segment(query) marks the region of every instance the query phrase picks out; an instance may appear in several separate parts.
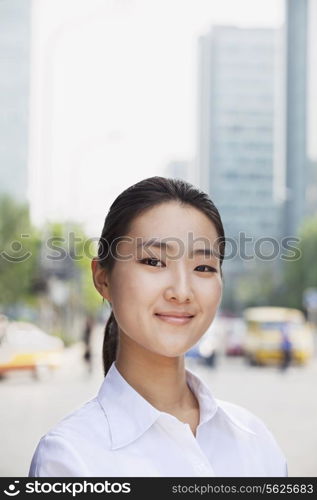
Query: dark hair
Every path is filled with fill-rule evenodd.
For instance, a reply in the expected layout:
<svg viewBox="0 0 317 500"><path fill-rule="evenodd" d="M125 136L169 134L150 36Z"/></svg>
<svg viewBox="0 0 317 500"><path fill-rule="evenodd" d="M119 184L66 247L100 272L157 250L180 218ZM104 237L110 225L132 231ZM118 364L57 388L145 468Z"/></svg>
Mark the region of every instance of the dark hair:
<svg viewBox="0 0 317 500"><path fill-rule="evenodd" d="M128 188L119 195L112 204L106 217L98 248L98 259L101 266L111 272L115 262L115 256L111 250L113 242L117 242L129 232L133 220L139 215L147 210L166 202L177 202L183 205L188 205L196 208L205 214L214 224L218 235L218 254L220 261L220 271L223 262L225 247L225 236L220 214L208 195L183 180L155 176L141 181ZM105 327L103 346L103 361L105 376L116 357L118 334L118 326L112 311Z"/></svg>

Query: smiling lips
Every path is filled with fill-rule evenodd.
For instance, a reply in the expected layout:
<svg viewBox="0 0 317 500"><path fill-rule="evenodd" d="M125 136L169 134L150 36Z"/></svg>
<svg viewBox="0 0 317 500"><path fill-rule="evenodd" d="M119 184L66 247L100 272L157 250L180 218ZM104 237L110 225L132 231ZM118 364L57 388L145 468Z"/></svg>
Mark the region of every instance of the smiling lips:
<svg viewBox="0 0 317 500"><path fill-rule="evenodd" d="M176 325L183 325L190 322L192 318L193 319L194 315L190 315L189 313L182 313L171 312L167 313L155 313L155 316L159 319L168 323Z"/></svg>

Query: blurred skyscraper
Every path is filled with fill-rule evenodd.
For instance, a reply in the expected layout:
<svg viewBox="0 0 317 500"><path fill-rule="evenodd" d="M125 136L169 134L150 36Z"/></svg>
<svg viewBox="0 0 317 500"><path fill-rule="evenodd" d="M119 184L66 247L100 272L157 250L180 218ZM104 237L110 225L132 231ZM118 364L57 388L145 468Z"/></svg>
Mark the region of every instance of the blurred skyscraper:
<svg viewBox="0 0 317 500"><path fill-rule="evenodd" d="M276 133L276 103L277 81L280 71L277 62L278 31L271 29L243 29L231 27L214 27L208 34L200 39L199 82L200 95L199 112L198 162L201 175L200 181L202 188L208 191L221 213L225 228L226 236L237 239L239 233L244 232L249 238L276 237L280 234L280 205L275 197L275 182L277 182L274 144ZM244 270L241 262L238 258L236 261L229 260L226 265L228 271L239 274Z"/></svg>
<svg viewBox="0 0 317 500"><path fill-rule="evenodd" d="M308 125L309 129L308 142L308 157L317 163L317 0L310 0L309 4L308 25Z"/></svg>
<svg viewBox="0 0 317 500"><path fill-rule="evenodd" d="M316 184L317 180L316 147L316 121L317 105L316 72L317 30L317 0L287 0L286 5L286 118L286 198L284 210L284 235L296 235L304 217L317 211L317 197Z"/></svg>
<svg viewBox="0 0 317 500"><path fill-rule="evenodd" d="M0 5L0 72L1 76L0 83L0 134L1 138L0 157L0 193L6 193L20 201L26 201L27 189L28 133L29 74L30 66L30 14L31 4L29 0L1 0Z"/></svg>

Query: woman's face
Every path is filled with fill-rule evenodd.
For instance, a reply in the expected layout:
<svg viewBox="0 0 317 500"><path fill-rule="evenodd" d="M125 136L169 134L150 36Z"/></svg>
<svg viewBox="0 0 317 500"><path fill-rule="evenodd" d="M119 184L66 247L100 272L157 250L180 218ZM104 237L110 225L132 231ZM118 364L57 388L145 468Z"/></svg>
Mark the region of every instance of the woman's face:
<svg viewBox="0 0 317 500"><path fill-rule="evenodd" d="M119 327L119 334L128 336L130 340L157 354L170 357L180 356L190 349L206 331L213 319L221 300L222 290L222 281L220 273L219 259L214 244L219 237L213 224L204 213L190 206L182 206L175 202L168 202L152 208L135 219L125 241L120 242L118 246L119 257L116 261L111 274L107 276L107 297L110 302ZM157 244L151 243L145 244L154 238ZM210 254L208 250L213 249L217 255ZM161 244L166 243L167 247Z"/></svg>

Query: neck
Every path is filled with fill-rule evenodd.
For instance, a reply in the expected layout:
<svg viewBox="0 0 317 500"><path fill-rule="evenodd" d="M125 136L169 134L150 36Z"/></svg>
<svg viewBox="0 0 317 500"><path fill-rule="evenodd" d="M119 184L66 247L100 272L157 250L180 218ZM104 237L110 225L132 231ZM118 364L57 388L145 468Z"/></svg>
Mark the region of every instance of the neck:
<svg viewBox="0 0 317 500"><path fill-rule="evenodd" d="M196 398L187 385L184 356L172 357L162 356L147 350L133 341L127 336L121 332L118 347L117 357L115 364L119 372L132 387L153 406L159 410L179 416L180 413L190 411L199 406Z"/></svg>

